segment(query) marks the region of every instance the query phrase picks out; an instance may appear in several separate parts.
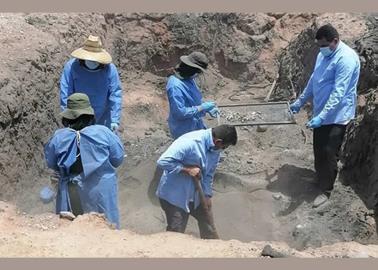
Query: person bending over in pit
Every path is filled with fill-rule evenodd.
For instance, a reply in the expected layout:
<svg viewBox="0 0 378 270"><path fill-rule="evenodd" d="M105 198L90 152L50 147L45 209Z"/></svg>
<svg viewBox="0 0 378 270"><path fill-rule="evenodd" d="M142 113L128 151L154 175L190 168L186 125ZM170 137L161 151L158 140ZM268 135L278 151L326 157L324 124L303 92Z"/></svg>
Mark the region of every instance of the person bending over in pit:
<svg viewBox="0 0 378 270"><path fill-rule="evenodd" d="M124 158L124 148L118 136L105 126L95 124L94 111L90 104L88 96L82 93L75 93L68 98L67 107L61 114L64 128L57 130L45 146L44 151L48 167L56 171L59 177L56 205L56 213L70 213L73 217L85 213L94 212L103 213L108 221L113 224L119 229L120 225L119 221L117 177L115 168L121 165Z"/></svg>
<svg viewBox="0 0 378 270"><path fill-rule="evenodd" d="M189 216L190 215L197 219L201 238L212 239L218 238L214 227L209 220L210 215L212 218L211 206L212 188L214 173L219 162L220 152L229 146L237 144L237 133L235 127L228 125L221 125L213 128L189 132L181 136L173 142L157 161L158 166L164 170L157 189L156 194L159 198L161 206L166 215L167 225L166 230L176 232L184 233L186 228ZM205 198L202 198L205 205L200 204L201 196L194 181L198 181Z"/></svg>

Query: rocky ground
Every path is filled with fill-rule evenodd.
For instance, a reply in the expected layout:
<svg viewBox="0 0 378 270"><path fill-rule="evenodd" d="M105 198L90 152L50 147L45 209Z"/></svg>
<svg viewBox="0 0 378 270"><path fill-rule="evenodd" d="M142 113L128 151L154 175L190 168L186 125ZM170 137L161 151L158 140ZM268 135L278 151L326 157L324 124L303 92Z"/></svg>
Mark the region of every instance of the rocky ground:
<svg viewBox="0 0 378 270"><path fill-rule="evenodd" d="M206 99L214 99L218 103L263 102L276 78L277 82L271 100L287 100L297 95L303 87L311 70L316 52L312 42L315 29L324 22L334 23L345 41L359 51L364 62L363 73L368 78L360 83L365 93L373 89L377 79L374 43L375 17L364 14L204 14L4 14L0 15L2 66L0 70L0 200L5 200L0 209L0 253L4 256L49 256L210 257L259 257L262 253L274 257L290 256L307 257L377 257L377 240L374 216L376 182L375 171L365 177L359 164L369 160L370 168L374 168L375 153L368 145L374 144L375 118L374 106L370 104L368 111L361 102L360 113L366 116L357 129L351 129L345 153L351 156L360 151L357 159L345 158L343 176L338 180L330 202L319 209L312 209L311 204L318 192L313 182L312 134L303 126L308 118L309 107L296 116L297 125L270 126L266 131L252 127L239 127L239 143L227 151L216 175L214 187L214 209L215 221L222 240L208 241L196 239L198 232L195 222L190 220L186 235L165 233L165 218L154 195L157 182L155 161L171 142L166 125L167 103L164 89L166 78L180 55L198 49L209 55L211 64L207 74L198 79ZM122 231L109 229L99 215L85 215L72 222L58 219L53 213L54 203L43 205L37 196L41 187L49 182L49 173L43 161L43 145L59 124L58 82L62 67L70 52L81 44L84 36L93 33L100 35L119 69L123 87L123 115L120 135L129 156L118 172ZM361 181L360 189L347 184L350 174ZM210 127L216 125L216 120L206 119ZM363 185L363 179L369 182L369 188ZM362 140L357 134L363 134Z"/></svg>

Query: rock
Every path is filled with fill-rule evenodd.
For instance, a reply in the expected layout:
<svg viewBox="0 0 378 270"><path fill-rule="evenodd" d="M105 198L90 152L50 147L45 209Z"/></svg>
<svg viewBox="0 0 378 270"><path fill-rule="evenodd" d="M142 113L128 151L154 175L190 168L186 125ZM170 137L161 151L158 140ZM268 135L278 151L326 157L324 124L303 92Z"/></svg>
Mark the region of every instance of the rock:
<svg viewBox="0 0 378 270"><path fill-rule="evenodd" d="M296 225L294 230L293 230L292 234L294 237L298 237L302 236L306 233L305 230L306 226L301 224L297 224L299 225Z"/></svg>
<svg viewBox="0 0 378 270"><path fill-rule="evenodd" d="M256 130L258 131L256 132L266 132L267 130L267 126L263 125L258 125Z"/></svg>
<svg viewBox="0 0 378 270"><path fill-rule="evenodd" d="M273 194L272 197L276 200L281 200L282 199L282 195L280 194Z"/></svg>
<svg viewBox="0 0 378 270"><path fill-rule="evenodd" d="M267 256L273 258L284 258L291 257L291 254L287 251L281 251L274 248L270 245L268 243L263 249L261 253L261 256Z"/></svg>

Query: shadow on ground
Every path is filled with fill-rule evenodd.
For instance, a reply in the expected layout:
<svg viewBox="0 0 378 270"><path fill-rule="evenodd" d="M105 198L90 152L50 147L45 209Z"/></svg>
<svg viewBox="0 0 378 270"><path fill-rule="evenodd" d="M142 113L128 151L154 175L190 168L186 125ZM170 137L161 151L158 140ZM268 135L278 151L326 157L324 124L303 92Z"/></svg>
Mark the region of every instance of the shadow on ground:
<svg viewBox="0 0 378 270"><path fill-rule="evenodd" d="M279 216L284 216L288 215L294 211L304 202L311 203L321 191L317 187L315 180L315 172L309 169L299 167L292 165L285 164L277 170L271 175L267 175L266 179L269 183L266 188L272 192L279 192L286 196L290 197L290 204L287 208L283 210L278 213Z"/></svg>

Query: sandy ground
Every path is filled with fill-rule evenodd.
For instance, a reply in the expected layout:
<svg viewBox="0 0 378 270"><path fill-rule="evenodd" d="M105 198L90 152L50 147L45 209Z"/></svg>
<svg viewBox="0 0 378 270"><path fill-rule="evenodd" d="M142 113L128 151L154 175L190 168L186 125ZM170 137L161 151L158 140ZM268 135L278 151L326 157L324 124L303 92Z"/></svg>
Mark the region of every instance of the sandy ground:
<svg viewBox="0 0 378 270"><path fill-rule="evenodd" d="M49 214L29 216L21 213L17 214L15 207L5 202L0 202L0 251L1 257L177 257L261 257L261 253L264 247L269 244L277 254L287 257L293 256L298 257L351 257L355 258L378 257L378 246L370 245L362 245L354 242L337 244L316 249L310 249L300 252L290 248L285 243L273 242L253 242L245 243L235 240L226 241L218 240L201 240L189 235L165 232L149 235L140 235L128 230L115 230L108 227L102 216L95 214L88 214L80 217L72 222L60 219L55 215Z"/></svg>

